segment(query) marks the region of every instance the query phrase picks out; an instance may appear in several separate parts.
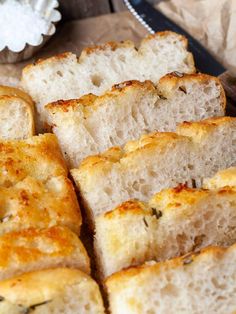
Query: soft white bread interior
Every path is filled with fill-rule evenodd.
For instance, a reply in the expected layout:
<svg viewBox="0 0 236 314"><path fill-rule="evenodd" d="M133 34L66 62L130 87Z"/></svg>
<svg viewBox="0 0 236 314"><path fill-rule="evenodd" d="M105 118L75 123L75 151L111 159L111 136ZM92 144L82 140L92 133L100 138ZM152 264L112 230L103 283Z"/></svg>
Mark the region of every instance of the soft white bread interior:
<svg viewBox="0 0 236 314"><path fill-rule="evenodd" d="M45 135L34 136L25 140L0 141L0 186L10 186L24 179L25 177L30 176L43 181L49 179L54 176L67 176L67 170L56 136L52 134L43 134Z"/></svg>
<svg viewBox="0 0 236 314"><path fill-rule="evenodd" d="M50 268L63 267L76 268L90 274L90 262L86 250L76 234L75 234L66 227L54 226L53 227L44 229L31 228L19 231L10 232L0 236L0 280L5 279L28 272L36 270L40 270Z"/></svg>
<svg viewBox="0 0 236 314"><path fill-rule="evenodd" d="M162 261L194 251L210 245L216 245L229 246L236 242L236 189L228 187L216 190L192 189L181 186L176 188L164 190L157 194L147 203L136 201L127 201L112 211L104 214L96 218L95 223L96 228L95 241L95 248L101 277L107 277L113 273L128 267L141 264L150 260Z"/></svg>
<svg viewBox="0 0 236 314"><path fill-rule="evenodd" d="M131 199L138 199L142 201L147 201L151 196L165 188L174 187L181 183L192 182L200 188L203 178L212 176L218 171L236 165L236 118L226 117L214 118L198 122L187 122L180 125L177 129L177 133L156 133L143 136L137 141L128 142L124 148L114 147L102 154L88 157L83 161L78 169L70 170L80 192L81 197L86 207L90 220L94 221L95 217L109 210L113 209L122 202Z"/></svg>
<svg viewBox="0 0 236 314"><path fill-rule="evenodd" d="M193 313L198 314L206 313L211 314L236 313L236 245L227 249L218 247L212 247L204 250L198 255L189 255L160 263L150 262L146 265L120 272L113 275L106 281L109 296L110 308L112 314L164 314L168 313L185 314Z"/></svg>
<svg viewBox="0 0 236 314"><path fill-rule="evenodd" d="M25 139L34 135L35 131L34 130L34 114L32 109L28 102L27 102L21 98L13 96L0 96L0 138L5 140L12 139L20 140L21 139Z"/></svg>
<svg viewBox="0 0 236 314"><path fill-rule="evenodd" d="M36 314L54 314L58 313L71 314L105 314L102 299L97 283L90 277L84 273L76 269L60 268L56 268L28 273L0 282L0 313L17 314L29 313Z"/></svg>
<svg viewBox="0 0 236 314"><path fill-rule="evenodd" d="M203 180L203 187L209 189L219 188L228 186L232 187L236 187L236 167L230 167L230 168L222 170L218 172L211 178L207 178Z"/></svg>
<svg viewBox="0 0 236 314"><path fill-rule="evenodd" d="M191 73L195 72L194 62L192 54L187 51L187 42L186 38L178 34L171 32L161 32L149 36L141 42L139 49L136 49L133 42L127 41L120 43L111 42L106 44L85 49L77 60L76 54L68 53L63 54L44 60L40 60L34 64L28 66L23 70L22 77L22 86L32 97L36 103L38 112L41 114L41 119L44 120L43 114L45 105L50 102L62 99L78 98L86 94L92 93L96 95L100 95L115 84L134 79L142 81L149 80L156 82L163 76L168 73L175 71L186 73Z"/></svg>
<svg viewBox="0 0 236 314"><path fill-rule="evenodd" d="M181 75L172 73L162 78L157 86L149 81L142 82L136 81L130 81L115 85L113 88L101 96L87 95L77 100L59 101L48 104L45 108L47 123L57 136L62 150L70 168L78 166L83 158L103 151L113 146L120 146L124 144L129 140L133 140L138 138L142 135L153 131L175 131L177 124L184 121L195 121L204 119L215 116L223 116L225 107L225 94L220 82L217 78L201 74L191 74Z"/></svg>
<svg viewBox="0 0 236 314"><path fill-rule="evenodd" d="M0 219L0 235L7 232L16 231L32 227L45 228L57 225L66 226L79 235L82 220L79 206L73 186L70 180L63 176L58 177L53 177L44 182L35 179L31 177L27 177L13 186L9 187L0 187L0 202L1 206Z"/></svg>

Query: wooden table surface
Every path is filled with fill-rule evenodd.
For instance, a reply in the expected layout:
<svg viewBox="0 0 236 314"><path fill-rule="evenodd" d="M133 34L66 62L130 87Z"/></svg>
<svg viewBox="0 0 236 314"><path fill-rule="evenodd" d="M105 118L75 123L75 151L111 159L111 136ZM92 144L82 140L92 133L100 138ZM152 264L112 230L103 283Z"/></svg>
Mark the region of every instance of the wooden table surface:
<svg viewBox="0 0 236 314"><path fill-rule="evenodd" d="M83 18L96 16L106 14L123 11L127 9L122 0L59 0L60 6L60 11L62 12L64 20L70 20L79 19ZM147 0L151 3L155 4L161 1L166 1L164 0Z"/></svg>

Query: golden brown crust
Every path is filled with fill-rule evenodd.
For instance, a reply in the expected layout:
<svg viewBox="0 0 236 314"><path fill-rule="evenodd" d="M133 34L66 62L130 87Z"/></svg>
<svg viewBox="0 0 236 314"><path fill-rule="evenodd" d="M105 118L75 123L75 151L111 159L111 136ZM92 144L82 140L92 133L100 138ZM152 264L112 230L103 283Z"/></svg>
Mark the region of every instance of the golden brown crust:
<svg viewBox="0 0 236 314"><path fill-rule="evenodd" d="M146 203L140 201L134 200L129 200L116 207L115 209L104 213L104 215L103 215L105 219L112 219L115 217L120 216L124 216L129 213L137 215L141 215L150 213L150 209Z"/></svg>
<svg viewBox="0 0 236 314"><path fill-rule="evenodd" d="M70 110L75 111L79 109L83 111L85 117L90 114L90 109L94 111L98 109L101 106L107 101L116 97L118 97L122 94L124 94L130 90L136 89L142 89L144 92L148 90L150 91L157 92L154 84L150 81L146 81L142 82L135 80L131 80L119 84L115 84L111 89L102 95L98 96L91 94L85 95L78 99L65 100L60 100L50 103L45 106L45 109L53 113L59 111L67 112Z"/></svg>
<svg viewBox="0 0 236 314"><path fill-rule="evenodd" d="M23 180L25 177L30 176L40 180L46 180L54 176L67 175L67 170L65 162L62 155L55 135L50 134L41 135L32 137L26 140L16 141L4 141L0 142L0 167L2 170L0 174L0 186L9 186Z"/></svg>
<svg viewBox="0 0 236 314"><path fill-rule="evenodd" d="M17 231L31 227L35 227L44 228L59 225L66 226L75 232L79 235L82 217L81 219L80 209L73 186L70 180L63 176L59 177L54 177L43 183L31 177L28 177L11 188L0 187L0 202L4 210L1 211L0 216L0 234L12 231Z"/></svg>
<svg viewBox="0 0 236 314"><path fill-rule="evenodd" d="M28 273L9 279L0 282L0 295L6 300L14 304L18 304L20 303L24 306L31 306L35 304L40 304L46 301L51 300L62 293L69 286L78 285L83 284L83 282L87 283L93 286L97 285L96 284L91 277L81 271L76 269L62 268L55 269L50 269L32 272ZM99 294L99 290L97 287L97 291ZM87 286L83 287L86 288Z"/></svg>
<svg viewBox="0 0 236 314"><path fill-rule="evenodd" d="M100 51L110 50L113 51L120 48L132 48L134 47L134 43L131 41L127 40L125 41L117 42L111 41L101 45L96 45L83 49L83 50L80 57L79 58L79 62L83 60L83 58L87 56L88 55L99 52Z"/></svg>
<svg viewBox="0 0 236 314"><path fill-rule="evenodd" d="M29 104L33 113L34 113L34 103L31 97L26 93L20 89L12 87L0 85L0 97L5 96L11 96L15 97L20 98Z"/></svg>
<svg viewBox="0 0 236 314"><path fill-rule="evenodd" d="M225 169L218 172L216 174L214 177L207 179L204 180L204 182L203 186L210 189L219 188L223 187L228 186L236 188L236 167L231 167L226 169Z"/></svg>
<svg viewBox="0 0 236 314"><path fill-rule="evenodd" d="M34 63L26 65L23 69L22 72L25 73L32 69L33 69L33 67L38 65L41 64L46 64L57 61L58 60L65 59L74 55L72 52L66 52L55 55L49 58L41 58L34 62Z"/></svg>
<svg viewBox="0 0 236 314"><path fill-rule="evenodd" d="M219 78L205 74L199 73L185 74L177 72L173 72L166 75L159 80L157 87L159 94L165 96L163 97L168 97L172 90L176 88L177 87L181 87L181 83L182 84L189 81L194 81L198 82L203 83L203 84L213 80L217 83L216 84L220 89L220 99L221 105L224 111L225 111L226 105L226 97L224 89L219 79Z"/></svg>
<svg viewBox="0 0 236 314"><path fill-rule="evenodd" d="M124 284L134 277L143 274L150 274L157 275L162 272L169 269L173 269L174 270L179 268L177 267L188 267L189 264L196 263L203 259L207 259L208 256L213 256L219 260L223 258L226 253L236 250L236 244L228 248L212 246L207 248L202 249L200 252L194 253L189 253L181 257L174 258L170 260L163 262L158 262L160 263L153 262L153 265L150 265L150 263L143 264L142 266L132 267L126 269L116 273L110 276L106 279L106 285L109 291L115 290L117 291L120 287L119 283Z"/></svg>
<svg viewBox="0 0 236 314"><path fill-rule="evenodd" d="M86 251L78 237L71 231L67 228L59 226L52 226L54 227L44 229L32 228L22 230L8 233L5 234L0 237L0 278L6 278L5 273L17 268L17 274L22 273L22 268L38 263L37 267L38 269L49 268L43 263L48 263L48 259L53 264L57 263L57 259L60 263L62 260L67 261L65 266L70 267L85 263L87 265L83 265L85 272L89 272L89 260ZM29 269L30 272L33 269Z"/></svg>
<svg viewBox="0 0 236 314"><path fill-rule="evenodd" d="M28 119L30 120L27 120L29 130L28 135L29 138L35 134L34 114L34 104L27 101L24 98L16 96L7 95L3 95L1 96L0 97L0 106L8 108L11 103L17 101L17 102L21 102L23 108L23 105L25 110L28 114ZM0 87L0 96L1 94L1 85ZM6 122L7 124L7 121Z"/></svg>
<svg viewBox="0 0 236 314"><path fill-rule="evenodd" d="M183 185L179 185L179 186L175 188L165 189L160 192L156 194L147 202L143 202L136 200L130 200L123 203L116 207L116 208L101 215L101 219L106 219L111 220L115 218L121 218L127 215L135 215L133 216L142 215L159 216L158 219L162 219L165 215L165 213L171 212L176 213L181 209L182 215L184 217L191 213L193 206L202 200L205 199L213 194L216 195L236 195L235 187L225 187L218 190L198 189L189 188Z"/></svg>
<svg viewBox="0 0 236 314"><path fill-rule="evenodd" d="M224 116L226 117L214 117L203 120L196 122L184 122L180 124L177 128L176 132L181 135L186 136L190 138L192 138L193 141L197 142L201 141L204 136L210 136L211 132L212 132L220 126L224 126L226 124L232 124L236 123L236 118L234 117L230 117Z"/></svg>
<svg viewBox="0 0 236 314"><path fill-rule="evenodd" d="M187 49L188 42L187 38L184 36L179 34L172 31L169 31L168 30L164 31L156 32L155 34L151 34L147 36L142 40L142 44L144 42L146 42L153 39L157 37L169 37L167 36L172 35L179 38L177 39L181 41L182 41Z"/></svg>
<svg viewBox="0 0 236 314"><path fill-rule="evenodd" d="M160 79L159 83L156 85L150 81L146 81L142 82L135 80L126 81L122 83L114 85L111 89L100 96L96 96L92 94L85 95L78 99L64 100L66 101L60 100L48 104L44 107L49 113L54 114L58 112L71 112L73 115L73 112L81 112L84 118L87 118L89 115L97 110L107 102L130 92L136 90L140 92L147 93L151 93L155 94L157 98L170 98L177 88L181 88L186 82L190 82L194 81L200 84L204 84L211 81L216 81L216 83L220 88L220 102L223 110L225 110L226 100L224 90L218 79L214 77L208 75L202 74L177 74L177 71L167 75Z"/></svg>
<svg viewBox="0 0 236 314"><path fill-rule="evenodd" d="M93 53L106 50L114 50L125 47L129 47L133 48L135 47L133 42L126 40L128 41L120 42L109 42L101 45L89 47L84 49L81 54L80 57L77 58L78 62L83 62L83 59L87 56ZM44 59L40 59L36 62L32 64L27 65L23 70L23 76L21 77L24 77L24 73L31 71L32 70L34 66L51 63L59 60L68 58L73 56L75 55L70 52L66 52L49 58ZM171 31L165 31L163 32L157 32L156 34L150 35L145 38L141 41L140 46L141 47L154 38L159 37L166 37L172 35L174 36L184 43L184 47L187 47L188 40L183 36L179 34L175 33ZM192 64L193 72L195 71L194 62L192 54L189 54L188 62L191 66Z"/></svg>
<svg viewBox="0 0 236 314"><path fill-rule="evenodd" d="M91 168L102 167L110 167L112 164L121 162L121 159L132 160L133 156L153 149L159 147L160 150L168 149L170 145L175 145L179 141L185 142L190 140L189 138L169 132L158 132L144 135L140 139L132 141L127 142L123 149L119 147L113 147L101 154L90 156L84 159L79 166L78 170L82 172L91 170ZM73 169L71 172L73 173Z"/></svg>

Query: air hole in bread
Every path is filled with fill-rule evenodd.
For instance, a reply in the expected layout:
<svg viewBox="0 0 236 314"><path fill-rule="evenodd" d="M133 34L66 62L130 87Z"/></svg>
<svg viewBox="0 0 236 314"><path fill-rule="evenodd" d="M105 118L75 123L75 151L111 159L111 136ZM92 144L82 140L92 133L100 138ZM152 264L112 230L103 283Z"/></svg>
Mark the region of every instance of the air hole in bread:
<svg viewBox="0 0 236 314"><path fill-rule="evenodd" d="M123 132L120 130L117 131L117 135L119 138L123 138Z"/></svg>
<svg viewBox="0 0 236 314"><path fill-rule="evenodd" d="M121 62L126 62L126 58L125 55L121 55L120 54L119 59Z"/></svg>
<svg viewBox="0 0 236 314"><path fill-rule="evenodd" d="M56 72L58 76L63 77L63 75L61 71L58 71Z"/></svg>
<svg viewBox="0 0 236 314"><path fill-rule="evenodd" d="M204 93L206 93L208 95L212 94L212 86L206 86L204 89Z"/></svg>
<svg viewBox="0 0 236 314"><path fill-rule="evenodd" d="M169 283L170 284L168 284L163 288L161 290L161 294L165 295L176 296L174 297L178 296L178 290L179 288L174 285Z"/></svg>
<svg viewBox="0 0 236 314"><path fill-rule="evenodd" d="M91 80L94 86L99 87L100 87L102 82L102 78L97 74L95 74L91 76Z"/></svg>

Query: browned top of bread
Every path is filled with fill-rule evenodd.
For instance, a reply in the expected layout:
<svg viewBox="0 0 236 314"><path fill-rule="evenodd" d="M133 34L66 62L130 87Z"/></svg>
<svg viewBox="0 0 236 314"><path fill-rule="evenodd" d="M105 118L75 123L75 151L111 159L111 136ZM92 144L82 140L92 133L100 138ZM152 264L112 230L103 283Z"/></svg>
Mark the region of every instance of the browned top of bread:
<svg viewBox="0 0 236 314"><path fill-rule="evenodd" d="M27 177L15 185L8 188L6 187L0 187L0 202L2 206L2 210L0 214L0 234L1 234L11 231L16 231L32 227L36 227L43 228L55 225L63 225L68 227L79 235L80 230L81 218L80 209L73 186L70 180L63 176L58 177L53 177L45 182L37 180L31 177Z"/></svg>
<svg viewBox="0 0 236 314"><path fill-rule="evenodd" d="M78 62L82 62L84 58L92 53L107 50L115 50L119 48L129 47L134 48L135 46L133 42L128 40L121 42L117 42L111 41L104 44L98 45L93 45L95 46L84 48L78 60ZM65 59L74 54L70 52L65 52L60 54L53 56L49 58L43 58L39 59L35 62L33 64L29 64L23 69L23 73L28 71L30 70L35 66L39 65L49 64L52 62ZM178 40L182 42L187 49L188 42L187 38L181 35L171 31L164 31L162 32L158 32L154 34L152 34L143 39L140 44L140 48L138 49L141 49L143 44L144 45L149 41L156 38L160 37L164 37L168 36L172 34L178 38ZM192 58L191 63L194 64L193 57Z"/></svg>
<svg viewBox="0 0 236 314"><path fill-rule="evenodd" d="M43 135L35 136L26 140L14 141L4 141L0 142L0 186L9 186L22 180L28 175L40 180L46 180L54 176L67 175L67 169L55 135L51 134L45 134Z"/></svg>
<svg viewBox="0 0 236 314"><path fill-rule="evenodd" d="M71 231L68 228L60 226L55 226L43 229L35 228L31 228L13 232L6 233L0 237L0 279L8 278L14 275L37 269L52 268L63 266L78 268L88 273L90 272L89 259L85 249L78 237Z"/></svg>
<svg viewBox="0 0 236 314"><path fill-rule="evenodd" d="M226 103L226 99L224 91L219 79L215 77L210 76L206 74L180 74L176 72L173 72L162 77L157 85L152 82L147 80L142 82L135 80L126 81L115 85L108 91L101 96L97 96L93 94L84 95L78 99L64 100L60 100L47 104L45 108L53 113L59 111L64 112L73 111L77 111L81 110L83 112L84 116L88 116L91 112L95 111L107 101L110 99L114 99L125 93L129 90L139 89L143 89L143 91L151 91L158 94L162 98L169 98L176 88L181 88L181 85L187 81L198 82L206 82L210 80L215 80L221 91L220 95L222 108L225 109Z"/></svg>
<svg viewBox="0 0 236 314"><path fill-rule="evenodd" d="M122 285L129 281L132 277L133 278L137 276L138 281L142 282L142 276L151 275L157 275L168 270L176 270L183 267L189 267L189 265L197 264L203 260L207 260L211 257L213 257L219 261L224 258L225 254L229 254L232 250L233 253L236 249L236 244L228 248L218 247L214 246L202 249L202 250L196 253L190 253L180 257L174 258L173 259L158 263L154 262L147 262L141 266L133 267L123 270L112 275L106 279L106 283L108 290L117 291L122 290Z"/></svg>
<svg viewBox="0 0 236 314"><path fill-rule="evenodd" d="M96 155L85 158L78 169L80 172L87 171L92 171L92 169L97 169L101 167L107 168L106 167L110 168L111 164L118 163L123 163L131 161L133 156L137 156L140 152L140 151L145 152L151 151L154 148L159 147L161 151L167 149L171 145L175 145L176 142L181 141L185 142L187 141L198 142L211 134L219 126L236 122L236 118L232 117L216 117L197 122L185 122L179 125L176 133L166 132L158 132L146 135L143 135L140 139L128 142L123 148L119 147L114 147L108 150L101 154Z"/></svg>

